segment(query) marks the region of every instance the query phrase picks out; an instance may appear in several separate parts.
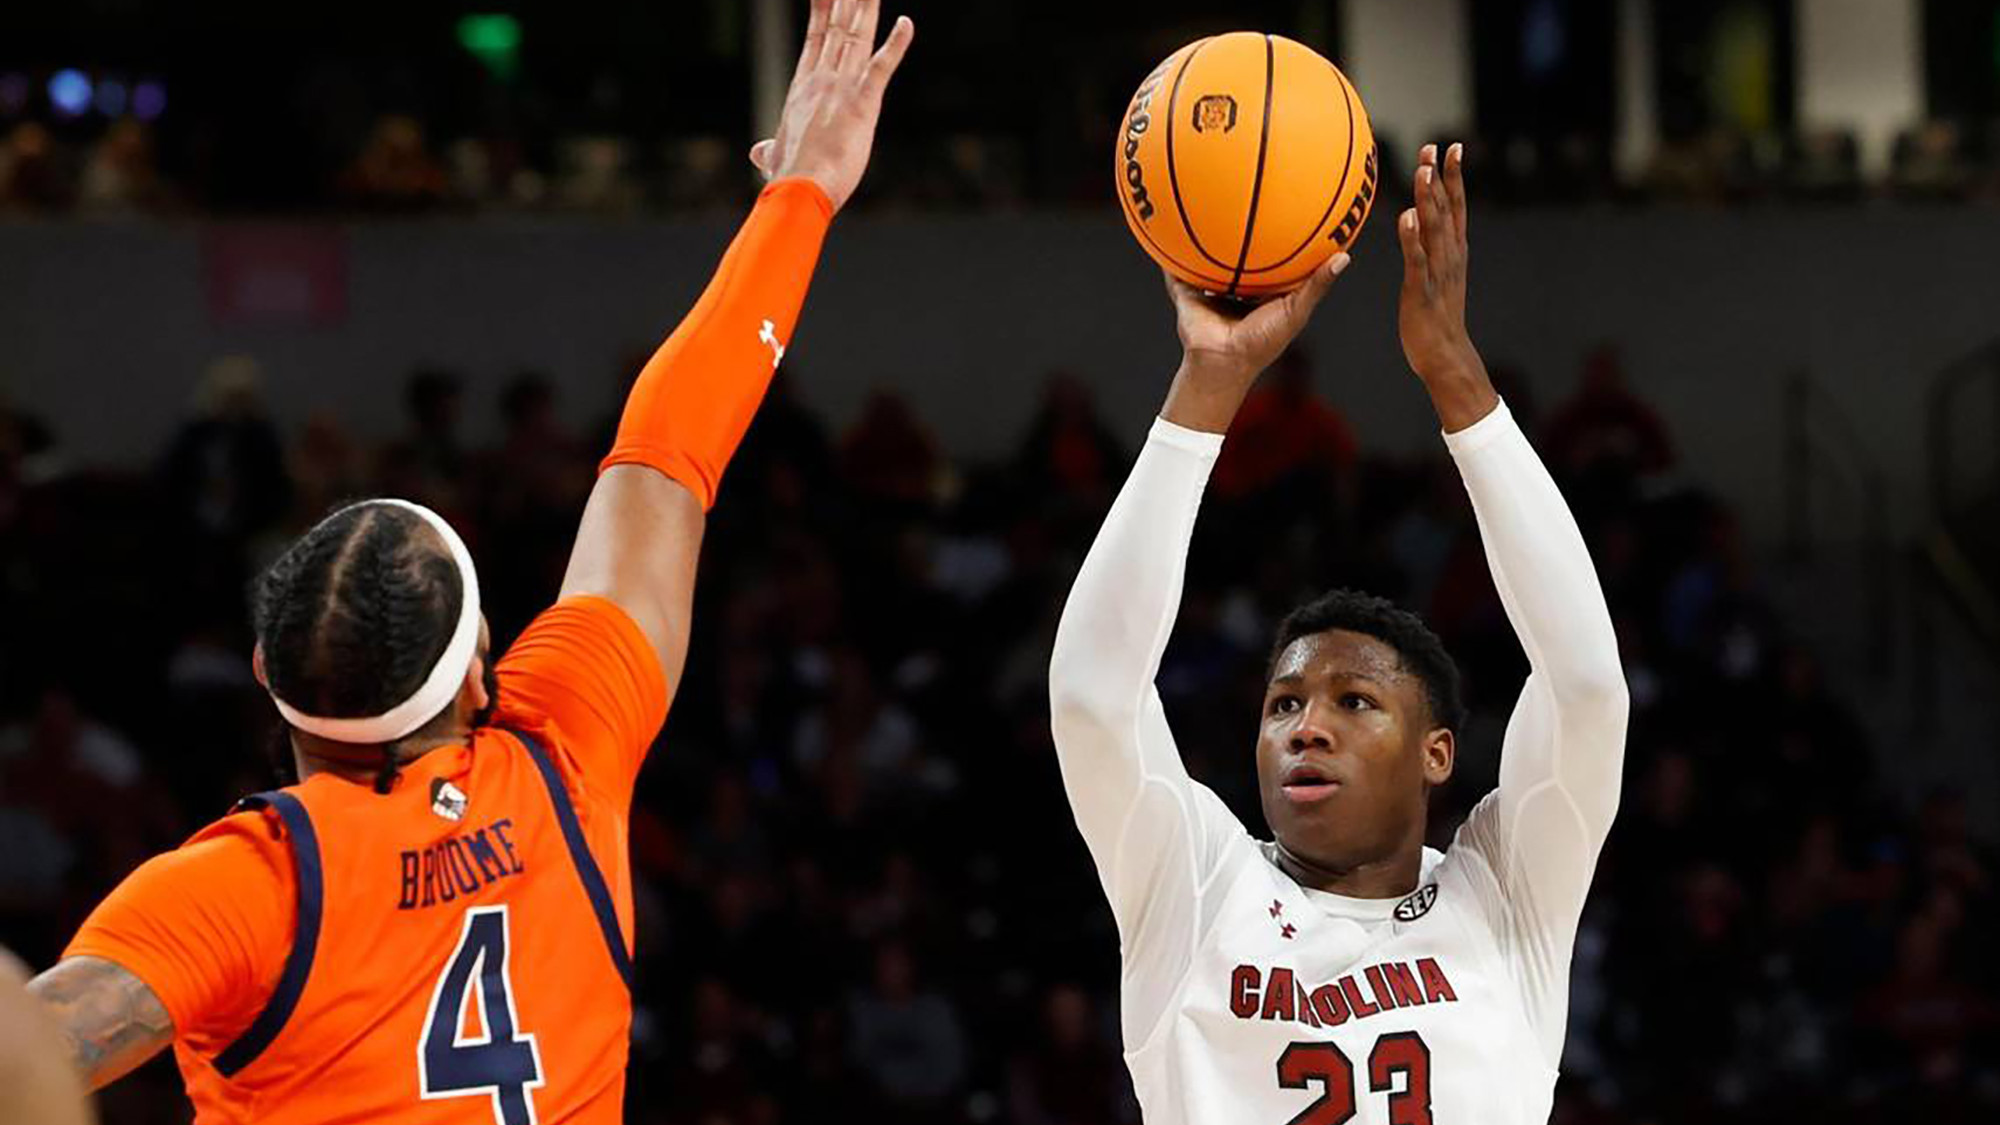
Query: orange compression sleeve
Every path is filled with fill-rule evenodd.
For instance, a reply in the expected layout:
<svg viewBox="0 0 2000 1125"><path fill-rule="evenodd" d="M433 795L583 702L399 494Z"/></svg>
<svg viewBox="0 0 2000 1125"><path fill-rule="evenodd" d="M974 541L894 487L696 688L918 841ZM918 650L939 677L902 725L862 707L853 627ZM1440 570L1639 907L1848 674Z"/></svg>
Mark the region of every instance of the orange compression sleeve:
<svg viewBox="0 0 2000 1125"><path fill-rule="evenodd" d="M767 185L697 304L646 364L628 398L613 447L600 470L621 464L644 464L688 487L706 508L712 508L722 473L748 428L795 327L834 209L822 189L809 180L791 177Z"/></svg>

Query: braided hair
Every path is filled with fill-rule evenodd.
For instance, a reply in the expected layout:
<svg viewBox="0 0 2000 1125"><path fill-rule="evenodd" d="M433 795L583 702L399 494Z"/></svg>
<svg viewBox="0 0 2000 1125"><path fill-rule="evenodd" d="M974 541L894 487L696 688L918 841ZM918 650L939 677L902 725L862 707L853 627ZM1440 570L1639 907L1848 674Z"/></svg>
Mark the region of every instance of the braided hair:
<svg viewBox="0 0 2000 1125"><path fill-rule="evenodd" d="M362 504L341 509L300 538L257 580L253 593L254 624L271 690L304 712L333 719L379 715L404 701L420 687L448 645L460 613L463 591L458 571L437 534L416 515L392 505ZM389 793L400 767L393 747L384 747L375 785L377 792ZM448 705L413 736L450 717L454 705Z"/></svg>

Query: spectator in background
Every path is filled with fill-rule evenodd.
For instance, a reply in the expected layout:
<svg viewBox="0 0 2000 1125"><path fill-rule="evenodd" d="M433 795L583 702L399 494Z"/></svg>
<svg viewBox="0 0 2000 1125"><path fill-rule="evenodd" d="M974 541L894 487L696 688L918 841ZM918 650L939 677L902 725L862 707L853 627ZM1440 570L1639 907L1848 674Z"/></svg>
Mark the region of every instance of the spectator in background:
<svg viewBox="0 0 2000 1125"><path fill-rule="evenodd" d="M879 389L870 396L860 416L841 442L840 458L845 477L858 494L893 510L928 509L950 489L948 467L937 441L900 394Z"/></svg>
<svg viewBox="0 0 2000 1125"><path fill-rule="evenodd" d="M879 1100L881 1115L873 1119L892 1122L930 1121L941 1115L947 1099L958 1092L967 1070L961 1025L952 1002L940 993L918 987L913 957L901 943L891 941L877 949L873 986L855 996L850 1006L850 1048L856 1064Z"/></svg>
<svg viewBox="0 0 2000 1125"><path fill-rule="evenodd" d="M17 125L0 148L0 213L15 211L37 213L57 210L69 201L68 185L48 130L39 123L30 121Z"/></svg>
<svg viewBox="0 0 2000 1125"><path fill-rule="evenodd" d="M146 126L133 118L123 118L113 123L94 147L84 167L79 192L78 205L81 210L102 215L127 215L161 210L168 204L168 193L156 167L152 139Z"/></svg>
<svg viewBox="0 0 2000 1125"><path fill-rule="evenodd" d="M53 687L43 691L31 718L0 729L0 791L8 796L0 805L0 845L4 845L10 876L0 882L0 898L32 891L40 901L9 904L50 912L77 889L69 876L73 864L86 861L92 870L127 871L177 834L178 822L164 795L147 785L141 755L128 739L83 711L70 691Z"/></svg>
<svg viewBox="0 0 2000 1125"><path fill-rule="evenodd" d="M316 412L303 425L290 463L296 498L289 526L302 532L343 502L368 492L368 478L352 437L334 415ZM393 477L385 471L382 475L385 492L430 501L395 487Z"/></svg>
<svg viewBox="0 0 2000 1125"><path fill-rule="evenodd" d="M770 1076L777 1067L754 1039L755 1025L744 1005L725 982L714 977L702 977L693 988L690 1035L670 1086L674 1095L665 1120L692 1125L755 1125L770 1118L758 1108L769 1090Z"/></svg>
<svg viewBox="0 0 2000 1125"><path fill-rule="evenodd" d="M1061 984L1048 989L1040 1034L1031 1038L1031 1047L1017 1053L1009 1068L1009 1103L1015 1125L1102 1125L1129 1118L1127 1087L1118 1079L1122 1071L1118 1052L1108 1045L1096 1019L1088 994L1072 984Z"/></svg>
<svg viewBox="0 0 2000 1125"><path fill-rule="evenodd" d="M803 512L817 506L814 501L823 500L836 484L832 445L820 417L800 401L795 391L800 377L789 363L777 371L733 464L725 486L754 498L753 506L767 514L775 512Z"/></svg>
<svg viewBox="0 0 2000 1125"><path fill-rule="evenodd" d="M1658 413L1628 388L1619 351L1608 345L1600 345L1587 357L1579 391L1553 409L1541 441L1551 465L1560 473L1580 483L1604 476L1626 479L1663 472L1674 465L1675 455L1666 425Z"/></svg>
<svg viewBox="0 0 2000 1125"><path fill-rule="evenodd" d="M1962 977L1953 946L1964 920L1964 907L1956 894L1941 891L1928 897L1919 913L1903 926L1898 936L1896 959L1889 975L1863 997L1856 1012L1860 1025L1869 1029L1870 1056L1894 1084L1891 1092L1904 1098L1915 1096L1917 1105L1946 1097L1969 1081L1981 1066L1970 1056L1980 1036L1991 1032L2000 1014Z"/></svg>
<svg viewBox="0 0 2000 1125"><path fill-rule="evenodd" d="M1108 503L1114 482L1125 466L1128 455L1098 411L1089 386L1072 371L1052 372L1045 385L1042 402L1015 457L1013 483L1030 495L1098 511Z"/></svg>
<svg viewBox="0 0 2000 1125"><path fill-rule="evenodd" d="M179 512L215 540L240 547L252 536L274 525L290 505L291 487L280 433L268 416L261 394L262 372L257 362L246 355L224 356L209 367L197 390L194 415L172 439L163 463L163 481Z"/></svg>
<svg viewBox="0 0 2000 1125"><path fill-rule="evenodd" d="M339 180L339 193L342 201L352 206L379 211L418 211L432 208L446 200L450 183L443 167L428 151L423 125L413 117L393 113L378 119L365 146Z"/></svg>
<svg viewBox="0 0 2000 1125"><path fill-rule="evenodd" d="M595 477L595 460L565 427L558 412L555 383L543 372L526 370L507 383L499 403L504 429L500 446L482 457L479 489L483 507L477 533L509 546L495 555L482 574L483 585L491 588L491 626L498 636L511 636L546 601L547 592L559 588L568 555L567 536L572 532Z"/></svg>
<svg viewBox="0 0 2000 1125"><path fill-rule="evenodd" d="M405 436L383 449L380 473L390 494L410 498L447 514L464 510L462 492L469 464L459 434L463 395L462 381L456 372L431 366L413 372L405 383L404 400L409 429Z"/></svg>
<svg viewBox="0 0 2000 1125"><path fill-rule="evenodd" d="M555 383L546 373L532 370L520 373L506 385L499 404L505 430L498 456L505 462L505 475L543 484L548 498L565 498L588 480L578 480L577 466L591 461L562 422L558 410ZM455 390L432 386L430 393L436 416L433 424L452 425Z"/></svg>
<svg viewBox="0 0 2000 1125"><path fill-rule="evenodd" d="M1315 568L1322 582L1329 576L1316 568L1351 565L1350 541L1358 445L1344 414L1314 391L1310 356L1302 345L1294 344L1266 371L1244 401L1213 469L1208 494L1215 499L1209 532L1195 541L1190 566L1205 566L1210 551L1254 539L1270 543L1290 538L1300 547L1295 560ZM1285 602L1297 602L1298 588L1282 593ZM1314 546L1308 540L1341 546Z"/></svg>
<svg viewBox="0 0 2000 1125"><path fill-rule="evenodd" d="M794 761L807 774L824 768L833 761L857 768L871 798L898 799L949 786L950 772L943 762L927 762L920 744L921 733L912 716L891 698L886 699L867 663L852 649L833 653L823 703L803 714L793 740Z"/></svg>
<svg viewBox="0 0 2000 1125"><path fill-rule="evenodd" d="M1305 496L1331 498L1336 482L1350 477L1358 455L1358 445L1344 414L1314 391L1310 356L1302 346L1294 345L1273 364L1244 402L1215 467L1210 490L1225 501L1239 501L1256 494L1281 493L1294 502ZM1319 505L1313 514L1329 510L1329 505Z"/></svg>

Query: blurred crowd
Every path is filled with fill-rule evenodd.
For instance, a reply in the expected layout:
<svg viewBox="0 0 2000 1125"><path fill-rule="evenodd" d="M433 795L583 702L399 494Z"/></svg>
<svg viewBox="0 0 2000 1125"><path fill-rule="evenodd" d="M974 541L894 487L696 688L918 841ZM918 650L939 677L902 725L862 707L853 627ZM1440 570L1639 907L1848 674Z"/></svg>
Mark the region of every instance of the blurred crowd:
<svg viewBox="0 0 2000 1125"><path fill-rule="evenodd" d="M724 484L705 545L689 671L640 785L631 833L639 895L637 1005L629 1119L637 1125L734 1125L836 1121L1106 1125L1137 1120L1117 1042L1117 935L1065 803L1047 727L1045 665L1068 584L1133 456L1096 409L1087 376L1058 372L1012 457L981 465L955 460L905 400L882 392L838 432L797 398L782 374ZM1764 598L1734 513L1678 467L1672 434L1603 351L1561 400L1537 404L1520 374L1496 373L1585 527L1619 628L1634 707L1624 800L1581 928L1559 1123L1991 1121L2000 1110L2000 983L1994 969L1996 858L1968 833L1963 799L1948 791L1899 805L1853 711L1869 698L1833 684ZM479 561L497 648L550 600L613 416L583 431L564 424L556 379L524 373L500 400L501 438L475 447L462 378L444 369L412 374L403 432L360 435L331 418L279 421L262 407L255 362L221 361L149 472L116 472L67 460L61 438L24 414L0 411L0 896L0 942L46 966L96 899L136 864L273 781L274 715L250 677L244 583L286 543L343 498L389 492L435 505L464 532ZM1251 752L1268 637L1289 606L1334 584L1376 590L1423 612L1465 667L1474 711L1455 778L1432 806L1438 846L1495 778L1500 733L1526 670L1487 573L1468 506L1443 449L1411 459L1372 452L1316 387L1309 356L1294 352L1258 388L1216 471L1160 687L1191 768L1261 833ZM188 1116L164 1061L105 1093L108 1125L164 1125Z"/></svg>
<svg viewBox="0 0 2000 1125"><path fill-rule="evenodd" d="M2000 121L1987 127L1940 119L1914 126L1897 137L1887 174L1864 173L1857 136L1843 129L1788 133L1714 129L1662 144L1642 169L1619 171L1611 137L1586 131L1560 135L1472 136L1468 156L1479 169L1482 198L1504 205L1842 203L1885 198L1907 202L2000 204ZM724 134L695 133L650 140L610 131L531 136L502 131L441 138L418 116L395 112L378 117L340 157L275 203L286 210L378 215L550 213L632 216L734 206L755 187L740 146ZM0 217L169 215L237 210L222 179L234 173L228 161L195 162L174 172L163 171L152 126L126 117L97 130L55 130L33 119L0 131ZM877 162L890 169L872 177L862 207L990 209L1020 205L1101 206L1112 186L1099 150L1115 124L1106 114L1077 113L1070 126L1033 136L969 129L918 144L889 133ZM1405 167L1416 146L1379 136L1386 167Z"/></svg>

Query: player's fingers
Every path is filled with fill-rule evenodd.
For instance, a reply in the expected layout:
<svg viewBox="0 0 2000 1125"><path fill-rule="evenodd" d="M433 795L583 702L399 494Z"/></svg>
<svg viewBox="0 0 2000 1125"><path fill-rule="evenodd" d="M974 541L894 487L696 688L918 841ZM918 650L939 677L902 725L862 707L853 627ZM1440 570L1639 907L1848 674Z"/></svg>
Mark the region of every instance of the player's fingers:
<svg viewBox="0 0 2000 1125"><path fill-rule="evenodd" d="M1455 242L1447 212L1447 206L1435 167L1427 165L1418 170L1418 197L1416 203L1419 219L1419 232L1426 255L1434 262L1444 263Z"/></svg>
<svg viewBox="0 0 2000 1125"><path fill-rule="evenodd" d="M804 43L794 75L795 81L815 68L821 60L826 42L829 15L834 0L810 0L809 16Z"/></svg>
<svg viewBox="0 0 2000 1125"><path fill-rule="evenodd" d="M772 171L771 159L776 144L775 139L764 139L753 145L749 153L749 158L754 167L767 178L771 177Z"/></svg>
<svg viewBox="0 0 2000 1125"><path fill-rule="evenodd" d="M1420 222L1417 210L1413 208L1404 211L1398 218L1397 232L1404 263L1404 276L1403 283L1405 291L1427 292L1428 261L1420 231Z"/></svg>
<svg viewBox="0 0 2000 1125"><path fill-rule="evenodd" d="M879 24L881 0L859 0L855 13L854 44L843 61L844 69L851 75L858 75L872 62L871 55L875 49L875 39Z"/></svg>
<svg viewBox="0 0 2000 1125"><path fill-rule="evenodd" d="M1467 197L1463 173L1463 143L1454 143L1448 151L1445 161L1443 181L1447 196L1455 234L1462 248L1466 240L1468 228L1468 216Z"/></svg>
<svg viewBox="0 0 2000 1125"><path fill-rule="evenodd" d="M1308 318L1330 289L1335 281L1351 262L1351 256L1344 251L1335 255L1310 275L1306 282L1287 296L1286 318L1296 325Z"/></svg>
<svg viewBox="0 0 2000 1125"><path fill-rule="evenodd" d="M831 0L825 35L825 45L818 69L825 72L838 72L845 56L852 46L851 24L857 0Z"/></svg>
<svg viewBox="0 0 2000 1125"><path fill-rule="evenodd" d="M832 16L832 27L830 33L838 44L838 53L831 61L830 70L835 73L850 76L858 70L857 56L864 56L873 47L872 43L864 41L860 36L859 23L863 17L861 9L868 0L836 0L836 6Z"/></svg>
<svg viewBox="0 0 2000 1125"><path fill-rule="evenodd" d="M882 47L872 57L862 81L865 95L878 105L892 77L901 64L914 36L914 22L907 16L899 16Z"/></svg>
<svg viewBox="0 0 2000 1125"><path fill-rule="evenodd" d="M1435 168L1438 163L1438 149L1435 143L1422 146L1419 153L1419 168L1428 167Z"/></svg>

